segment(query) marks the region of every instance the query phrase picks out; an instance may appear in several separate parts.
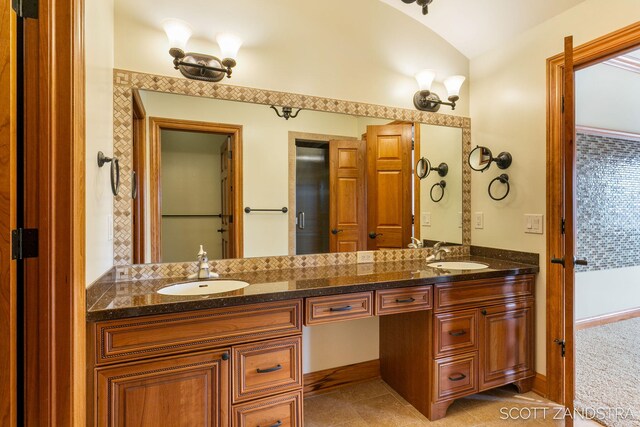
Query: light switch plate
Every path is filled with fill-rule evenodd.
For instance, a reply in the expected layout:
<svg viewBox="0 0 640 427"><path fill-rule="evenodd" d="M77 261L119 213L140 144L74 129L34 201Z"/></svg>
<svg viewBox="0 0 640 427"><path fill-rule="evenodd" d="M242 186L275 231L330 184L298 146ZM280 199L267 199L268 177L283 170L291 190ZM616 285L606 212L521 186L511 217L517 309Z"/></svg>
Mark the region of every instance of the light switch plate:
<svg viewBox="0 0 640 427"><path fill-rule="evenodd" d="M475 229L483 229L484 227L484 216L483 212L478 212L474 213L474 225Z"/></svg>
<svg viewBox="0 0 640 427"><path fill-rule="evenodd" d="M524 214L524 232L531 234L543 234L544 224L544 214Z"/></svg>
<svg viewBox="0 0 640 427"><path fill-rule="evenodd" d="M358 264L363 263L373 263L374 261L374 251L358 251L357 254L357 262Z"/></svg>
<svg viewBox="0 0 640 427"><path fill-rule="evenodd" d="M431 226L431 213L429 212L424 212L423 214L422 212L421 225L424 226Z"/></svg>

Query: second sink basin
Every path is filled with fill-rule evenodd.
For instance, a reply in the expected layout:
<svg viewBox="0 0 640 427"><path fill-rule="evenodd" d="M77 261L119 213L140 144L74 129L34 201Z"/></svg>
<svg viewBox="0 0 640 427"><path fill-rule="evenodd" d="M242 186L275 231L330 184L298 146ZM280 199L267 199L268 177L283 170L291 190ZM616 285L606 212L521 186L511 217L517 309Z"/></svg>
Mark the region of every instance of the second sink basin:
<svg viewBox="0 0 640 427"><path fill-rule="evenodd" d="M430 263L429 262L428 267L445 269L462 270L471 270L484 269L489 267L484 264L472 262L467 262L445 261L436 262Z"/></svg>
<svg viewBox="0 0 640 427"><path fill-rule="evenodd" d="M237 280L202 280L190 282L180 283L165 287L156 292L163 295L182 296L208 295L212 294L229 292L247 287L249 283Z"/></svg>

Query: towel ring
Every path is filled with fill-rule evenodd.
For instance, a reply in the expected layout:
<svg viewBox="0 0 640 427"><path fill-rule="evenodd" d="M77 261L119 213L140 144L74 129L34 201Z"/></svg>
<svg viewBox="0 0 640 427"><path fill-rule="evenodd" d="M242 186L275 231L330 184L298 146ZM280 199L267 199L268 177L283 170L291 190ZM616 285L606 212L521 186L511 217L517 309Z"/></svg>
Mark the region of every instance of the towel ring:
<svg viewBox="0 0 640 427"><path fill-rule="evenodd" d="M110 172L111 187L113 195L117 196L119 192L120 182L120 171L119 160L115 157L112 158L106 157L102 151L99 151L97 157L97 162L99 167L103 167L105 163L111 163Z"/></svg>
<svg viewBox="0 0 640 427"><path fill-rule="evenodd" d="M430 193L430 197L432 201L436 203L440 202L443 198L445 193L446 182L442 179L441 181L434 184L431 188ZM441 194L439 198L437 199L434 198L433 191L436 187L440 187L441 189Z"/></svg>
<svg viewBox="0 0 640 427"><path fill-rule="evenodd" d="M510 191L509 176L506 174L502 174L497 177L493 179L490 183L488 187L488 193L491 198L496 201L499 201L505 199L508 195ZM499 182L503 184L506 184L507 188L506 192L503 196L498 198L493 195L492 192L492 187L495 182Z"/></svg>

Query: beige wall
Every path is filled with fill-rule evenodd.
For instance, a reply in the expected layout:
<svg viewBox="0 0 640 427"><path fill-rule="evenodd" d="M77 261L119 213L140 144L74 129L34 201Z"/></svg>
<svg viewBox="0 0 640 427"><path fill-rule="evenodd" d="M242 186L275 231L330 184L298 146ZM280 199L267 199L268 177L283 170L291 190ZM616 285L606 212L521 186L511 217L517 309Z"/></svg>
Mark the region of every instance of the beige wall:
<svg viewBox="0 0 640 427"><path fill-rule="evenodd" d="M428 176L420 181L420 200L421 208L418 214L431 213L431 225L426 227L420 218L421 229L420 238L423 239L443 241L462 244L462 229L461 225L462 201L462 129L420 124L420 157L425 157L432 163L432 167L437 167L441 162L445 162L449 167L448 175L441 177L436 171L432 171ZM436 203L431 200L430 195L431 186L442 180L446 182L445 192L442 200ZM439 188L435 188L433 193L436 200L441 194Z"/></svg>
<svg viewBox="0 0 640 427"><path fill-rule="evenodd" d="M523 229L523 215L527 213L545 213L546 203L545 185L546 107L546 59L562 51L564 35L574 35L574 44L578 45L633 23L640 17L640 3L636 0L609 0L605 8L600 1L588 0L505 43L499 48L471 60L471 108L473 144L487 145L495 154L505 149L513 154L513 164L507 171L511 178L511 194L502 202L494 202L486 195L487 184L500 172L494 165L485 173L472 173L472 212L484 212L484 230L472 229L472 244L540 253L542 265L536 284L536 335L536 368L538 372L546 373L545 296L545 278L544 261L549 254L545 254L545 235L524 234Z"/></svg>
<svg viewBox="0 0 640 427"><path fill-rule="evenodd" d="M85 11L86 99L86 274L86 285L90 284L113 266L113 239L107 239L110 220L113 210L113 198L110 187L109 176L109 165L99 169L96 161L97 151L102 151L110 157L113 151L113 66L114 62L113 41L114 10L113 0L86 1Z"/></svg>
<svg viewBox="0 0 640 427"><path fill-rule="evenodd" d="M627 310L640 308L640 266L576 273L575 319L580 320Z"/></svg>
<svg viewBox="0 0 640 427"><path fill-rule="evenodd" d="M136 1L116 0L115 67L163 75L180 76L179 72L173 69L167 40L160 23L165 18L178 18L189 22L194 30L194 36L188 47L191 51L218 54L219 49L212 39L216 31L232 31L244 40L232 78L222 83L402 107L413 108L412 97L418 88L413 75L422 68L432 68L438 71L438 80L454 74L469 75L468 60L446 41L424 26L382 2L367 0L326 0L320 1L272 0L257 7L255 0L235 0L231 2L217 2L214 12L209 0L188 0L187 4L198 5L206 12L202 13L195 7L162 3L150 10L138 11ZM466 82L462 87L461 98L453 114L468 116L469 86ZM433 87L443 97L446 92L440 82ZM129 15L138 12L140 17L132 20Z"/></svg>
<svg viewBox="0 0 640 427"><path fill-rule="evenodd" d="M585 126L622 131L640 134L640 79L640 74L604 64L597 64L578 71L575 75L576 111L576 124Z"/></svg>
<svg viewBox="0 0 640 427"><path fill-rule="evenodd" d="M193 261L201 244L211 260L222 258L222 236L217 231L221 226L221 217L169 217L164 215L204 215L220 213L222 208L221 191L221 159L220 149L227 141L228 136L203 133L163 130L161 134L161 178L162 198L161 202L162 220L162 262L174 262Z"/></svg>

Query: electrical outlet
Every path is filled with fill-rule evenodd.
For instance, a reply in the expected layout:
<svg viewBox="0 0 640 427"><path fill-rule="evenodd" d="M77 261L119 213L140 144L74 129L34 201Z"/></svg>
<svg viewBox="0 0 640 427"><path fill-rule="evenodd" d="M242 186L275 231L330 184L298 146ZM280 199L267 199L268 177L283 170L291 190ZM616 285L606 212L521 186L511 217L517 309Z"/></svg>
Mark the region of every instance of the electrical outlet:
<svg viewBox="0 0 640 427"><path fill-rule="evenodd" d="M544 215L540 214L524 214L524 232L532 234L543 234Z"/></svg>
<svg viewBox="0 0 640 427"><path fill-rule="evenodd" d="M112 215L108 215L107 218L107 237L108 241L112 241L113 239L113 217Z"/></svg>
<svg viewBox="0 0 640 427"><path fill-rule="evenodd" d="M423 226L431 226L431 213L429 212L424 212L426 213L422 213L421 224Z"/></svg>
<svg viewBox="0 0 640 427"><path fill-rule="evenodd" d="M474 213L474 225L475 229L483 229L484 227L484 216L483 212L478 212Z"/></svg>
<svg viewBox="0 0 640 427"><path fill-rule="evenodd" d="M374 251L358 251L357 254L357 262L358 264L363 263L373 263L374 261Z"/></svg>

